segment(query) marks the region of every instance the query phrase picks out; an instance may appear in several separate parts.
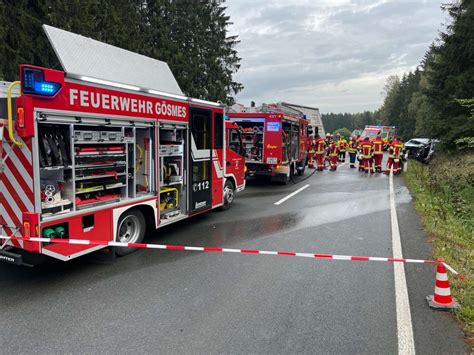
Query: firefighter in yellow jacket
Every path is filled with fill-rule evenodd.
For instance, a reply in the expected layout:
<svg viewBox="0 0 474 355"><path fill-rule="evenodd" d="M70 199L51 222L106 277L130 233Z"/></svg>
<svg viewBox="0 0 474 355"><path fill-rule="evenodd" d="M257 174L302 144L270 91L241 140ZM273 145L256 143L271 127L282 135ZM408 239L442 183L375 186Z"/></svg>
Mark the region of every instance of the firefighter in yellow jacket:
<svg viewBox="0 0 474 355"><path fill-rule="evenodd" d="M381 136L381 132L379 131L373 141L372 140L373 146L373 158L374 162L375 170L377 173L381 173L382 171L383 149L384 143L382 138Z"/></svg>
<svg viewBox="0 0 474 355"><path fill-rule="evenodd" d="M358 144L355 138L351 136L348 143L347 150L349 154L350 164L350 168L354 168L356 167L355 164L357 153L358 148Z"/></svg>
<svg viewBox="0 0 474 355"><path fill-rule="evenodd" d="M344 136L341 136L338 141L339 155L339 159L338 157L339 162L345 162L346 154L347 147L348 143Z"/></svg>

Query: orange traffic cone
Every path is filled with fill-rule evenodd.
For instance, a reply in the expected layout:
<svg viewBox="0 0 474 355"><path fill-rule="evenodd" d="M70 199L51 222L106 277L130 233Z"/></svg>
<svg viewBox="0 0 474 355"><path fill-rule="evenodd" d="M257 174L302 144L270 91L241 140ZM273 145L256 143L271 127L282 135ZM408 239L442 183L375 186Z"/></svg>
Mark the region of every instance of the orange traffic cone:
<svg viewBox="0 0 474 355"><path fill-rule="evenodd" d="M455 309L459 307L458 301L451 296L450 286L446 269L443 258L438 260L438 261L434 295L427 296L427 301L430 307L434 309L441 310L446 310Z"/></svg>

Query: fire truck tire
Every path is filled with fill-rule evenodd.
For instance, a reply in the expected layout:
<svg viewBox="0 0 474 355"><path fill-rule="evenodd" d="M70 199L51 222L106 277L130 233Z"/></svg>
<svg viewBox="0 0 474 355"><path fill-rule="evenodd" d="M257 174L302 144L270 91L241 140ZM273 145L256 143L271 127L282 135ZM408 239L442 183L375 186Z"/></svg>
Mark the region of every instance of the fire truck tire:
<svg viewBox="0 0 474 355"><path fill-rule="evenodd" d="M232 182L228 180L225 183L224 187L223 196L224 203L220 208L221 211L225 211L229 209L230 208L234 198L235 194L235 188Z"/></svg>
<svg viewBox="0 0 474 355"><path fill-rule="evenodd" d="M297 175L300 176L304 175L305 170L307 163L307 159L305 163L301 163L297 164L299 165L297 169Z"/></svg>
<svg viewBox="0 0 474 355"><path fill-rule="evenodd" d="M294 165L290 163L289 170L288 174L283 176L282 184L285 185L289 184L294 175Z"/></svg>
<svg viewBox="0 0 474 355"><path fill-rule="evenodd" d="M118 224L116 240L117 242L132 243L141 243L143 240L145 235L146 223L145 219L142 213L139 210L133 209L122 214L119 220ZM125 247L115 247L115 251L118 256L123 256L131 253L137 250L137 248Z"/></svg>

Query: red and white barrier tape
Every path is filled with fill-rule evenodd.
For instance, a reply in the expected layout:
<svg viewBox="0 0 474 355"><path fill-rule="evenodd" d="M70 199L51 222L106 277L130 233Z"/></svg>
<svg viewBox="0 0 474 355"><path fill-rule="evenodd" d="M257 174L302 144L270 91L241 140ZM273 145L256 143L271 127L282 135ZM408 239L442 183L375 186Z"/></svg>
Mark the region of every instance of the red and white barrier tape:
<svg viewBox="0 0 474 355"><path fill-rule="evenodd" d="M30 238L14 237L6 237L0 235L0 239L7 239L47 243L55 243L79 245L90 245L97 246L99 245L115 247L128 247L146 249L178 250L183 251L215 252L230 253L258 254L265 255L291 256L308 258L332 260L359 261L369 261L411 263L418 263L437 264L442 261L432 260L376 257L366 256L356 256L314 253L305 253L282 251L268 251L249 249L240 249L213 247L180 246L174 245L149 244L141 243L126 243L111 241L100 241L73 239L41 238L34 237ZM452 273L458 274L455 270L445 263L442 262Z"/></svg>

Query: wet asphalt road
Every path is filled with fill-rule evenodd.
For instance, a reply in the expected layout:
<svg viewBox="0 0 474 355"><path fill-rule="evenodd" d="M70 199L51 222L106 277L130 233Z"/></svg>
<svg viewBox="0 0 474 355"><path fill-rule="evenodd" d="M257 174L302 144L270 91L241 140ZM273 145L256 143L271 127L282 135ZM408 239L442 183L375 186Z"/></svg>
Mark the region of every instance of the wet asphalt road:
<svg viewBox="0 0 474 355"><path fill-rule="evenodd" d="M279 353L397 353L397 331L393 266L387 263L333 261L271 256L148 250L140 251L104 265L85 257L68 263L51 263L32 269L0 264L0 353ZM259 181L249 181L247 189L237 197L231 210L206 214L159 230L146 238L150 243L378 256L392 256L388 177L383 175L366 176L344 165L336 172L317 173L299 184L286 186L272 185ZM435 272L431 265L406 265L406 271L416 349L419 354L467 353L460 330L448 314L432 312L426 305L425 296L433 293ZM411 199L401 177L395 177L396 200L404 256L411 258L431 258L430 248L411 203ZM306 184L310 184L309 188L278 206L273 203Z"/></svg>

